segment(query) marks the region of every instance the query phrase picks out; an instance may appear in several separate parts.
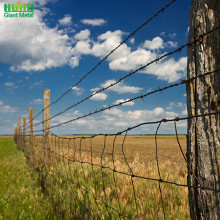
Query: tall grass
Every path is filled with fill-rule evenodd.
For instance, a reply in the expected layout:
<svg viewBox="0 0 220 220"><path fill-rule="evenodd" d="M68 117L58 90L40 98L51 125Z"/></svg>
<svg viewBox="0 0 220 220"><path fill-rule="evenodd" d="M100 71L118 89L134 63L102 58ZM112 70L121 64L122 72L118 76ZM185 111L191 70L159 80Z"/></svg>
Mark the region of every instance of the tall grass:
<svg viewBox="0 0 220 220"><path fill-rule="evenodd" d="M115 173L108 169L102 169L97 166L93 166L86 164L82 164L78 162L73 163L68 161L57 155L53 155L53 166L46 170L43 165L39 167L39 177L42 183L45 193L50 199L57 212L63 219L88 219L92 218L99 219L121 219L119 215L114 209L123 215L127 216L131 219L137 219L137 212L140 219L163 219L163 212L160 194L157 181L138 179L140 178L133 178L134 185L134 189L131 181L131 177L126 175ZM187 188L175 186L170 184L162 183L161 186L164 205L165 213L167 219L189 219L188 194ZM135 159L131 165L136 176L147 176L153 178L158 179L158 173L156 165L141 163L139 159L137 155ZM185 172L176 173L175 168L169 160L160 165L162 171L162 179L169 179L169 181L186 183ZM115 169L122 172L131 173L127 165L116 158L115 161ZM105 158L104 163L104 167L113 167L112 162ZM81 159L89 158L88 154L85 153L81 155ZM99 162L99 158L93 158L93 163Z"/></svg>
<svg viewBox="0 0 220 220"><path fill-rule="evenodd" d="M26 144L25 154L28 161L37 174L39 183L45 196L50 202L53 208L54 216L59 219L123 219L127 217L133 219L163 219L163 214L162 201L163 199L164 208L166 219L190 219L188 201L188 188L165 183L160 183L162 194L162 200L157 181L128 176L133 173L137 176L159 179L158 170L153 149L152 138L146 138L147 143L139 145L136 138L132 137L128 142L124 150L127 158L122 153L121 144L123 137L115 143L115 153L112 158L112 143L106 145L105 153L103 150L103 137L98 139L92 143L83 139L73 143L63 140L59 141L51 139L51 143L52 165L45 168L44 161L44 154L42 142L42 137L35 138L35 154L34 158L31 157L28 144ZM159 144L163 146L158 155L160 157L159 166L162 179L172 182L186 184L186 180L187 170L178 149L174 144L175 139L166 137L164 141L161 137ZM185 140L184 135L181 141ZM112 171L117 170L117 172Z"/></svg>
<svg viewBox="0 0 220 220"><path fill-rule="evenodd" d="M17 148L12 139L6 138L0 138L0 219L52 219L56 219L54 212L48 197L45 197L39 185L38 177L35 172L32 172L32 168L26 164L26 160L22 152L17 150Z"/></svg>

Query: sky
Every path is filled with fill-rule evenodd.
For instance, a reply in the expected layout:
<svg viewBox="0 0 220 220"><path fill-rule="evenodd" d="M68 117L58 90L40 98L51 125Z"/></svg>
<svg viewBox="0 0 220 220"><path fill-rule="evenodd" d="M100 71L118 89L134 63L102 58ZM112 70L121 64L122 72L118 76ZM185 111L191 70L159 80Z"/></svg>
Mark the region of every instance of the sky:
<svg viewBox="0 0 220 220"><path fill-rule="evenodd" d="M131 33L170 1L166 0L156 0L152 1L140 0L135 1L125 0L113 0L109 1L91 0L78 1L62 0L33 0L19 1L23 4L34 3L34 18L4 18L4 3L16 3L18 2L6 0L0 2L0 134L13 134L14 129L21 116L28 118L30 106L34 108L34 116L42 110L44 89L50 89L52 102L77 82L103 58ZM142 28L123 45L111 55L93 72L74 88L57 103L51 106L50 112L52 116L90 95L99 89L103 88L117 81L124 76L166 53L173 51L188 41L188 30L190 18L190 1L177 1ZM183 117L187 115L186 104L186 87L182 85L147 97L94 115L50 130L56 134L84 134L115 133L143 122L159 120L165 118ZM139 71L107 90L96 95L74 108L55 118L50 122L52 126L114 104L180 81L186 77L187 57L187 49L183 49L180 53L176 53ZM142 126L130 132L130 134L154 134L157 126ZM161 124L160 134L174 134L174 128L173 123ZM182 134L186 133L186 121L177 122L178 133ZM42 120L42 114L34 120L34 125ZM34 131L42 129L42 125L34 126Z"/></svg>

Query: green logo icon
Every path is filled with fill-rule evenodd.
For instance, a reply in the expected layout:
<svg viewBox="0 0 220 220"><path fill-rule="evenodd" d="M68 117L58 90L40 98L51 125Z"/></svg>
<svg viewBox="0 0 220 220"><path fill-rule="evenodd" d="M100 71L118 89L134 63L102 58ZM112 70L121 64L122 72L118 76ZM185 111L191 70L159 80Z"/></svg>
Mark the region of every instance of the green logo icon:
<svg viewBox="0 0 220 220"><path fill-rule="evenodd" d="M14 17L19 18L17 17L24 18L29 18L34 17L34 5L32 4L22 4L19 2L16 4L4 4L4 17L8 18L12 18Z"/></svg>

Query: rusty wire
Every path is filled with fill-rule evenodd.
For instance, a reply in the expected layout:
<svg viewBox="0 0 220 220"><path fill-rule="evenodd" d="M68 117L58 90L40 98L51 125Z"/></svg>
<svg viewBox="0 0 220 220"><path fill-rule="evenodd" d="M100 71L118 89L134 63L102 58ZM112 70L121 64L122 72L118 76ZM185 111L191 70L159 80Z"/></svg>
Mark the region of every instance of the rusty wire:
<svg viewBox="0 0 220 220"><path fill-rule="evenodd" d="M166 57L167 57L178 52L182 51L183 48L188 47L194 45L199 42L201 43L201 38L204 39L204 37L214 32L219 29L220 29L220 26L218 26L209 31L200 35L194 40L193 41L183 45L178 48L177 49L163 55L146 64L141 66L141 67L119 79L119 80L114 83L113 83L106 87L98 90L87 97L76 103L70 106L62 111L47 119L33 125L36 126L42 124L47 121L52 119L66 112L82 103L87 100L91 98L99 93L104 91L118 84L128 77L130 77L139 71L142 70L151 65L158 62ZM158 92L162 92L163 90L177 86L178 86L187 82L189 81L182 80L181 83L177 84L175 84L165 87L162 89L159 88L159 89L149 93L150 94L146 94L145 96ZM219 71L219 68L215 70L204 74L202 75L197 75L190 80L192 80L196 79L198 77L206 76L214 72ZM121 105L128 102L134 101L134 99L129 99L129 100L122 102L115 106Z"/></svg>
<svg viewBox="0 0 220 220"><path fill-rule="evenodd" d="M119 218L126 218L131 219L123 210L120 204L121 202L119 198L120 191L118 191L116 174L120 175L124 175L130 177L134 198L134 203L136 207L136 212L137 220L139 217L137 200L137 196L135 190L135 185L132 179L140 179L148 181L154 181L158 182L163 214L164 219L166 219L164 201L161 185L164 184L169 184L178 186L183 187L193 188L203 190L208 190L220 193L220 190L211 188L206 186L202 183L198 181L196 185L191 185L173 182L167 180L162 178L159 164L157 136L158 136L159 129L162 123L174 122L175 133L177 142L180 150L185 162L187 163L183 150L178 138L177 123L179 121L217 115L220 114L220 111L216 112L184 117L180 118L178 117L170 119L166 119L164 118L160 120L151 122L145 122L126 129L115 134L98 134L103 135L104 139L103 149L101 155L101 163L94 162L93 159L92 140L99 135L93 135L85 137L64 137L53 134L52 139L54 136L55 142L55 148L51 147L50 151L51 151L52 158L61 158L63 164L67 164L67 166L62 166L59 161L59 159L53 168L61 178L68 182L72 184L72 189L74 192L74 186L82 191L86 192L86 197L88 200L88 205L87 209L91 209L91 217L95 218L95 214L96 214L91 205L90 196L93 198L96 204L98 212L101 214L101 208L99 203L100 201L109 213L109 209L117 213ZM158 125L155 132L155 144L156 150L155 157L157 165L158 175L159 178L152 178L147 176L143 176L137 175L135 173L129 165L128 161L125 154L124 147L127 135L130 131L141 126L149 125L152 124L156 124ZM73 173L74 173L71 169L71 164L79 164L81 168L83 181L86 186L88 181L85 174L85 169L84 165L88 165L92 167L94 182L97 177L94 172L93 168L96 167L101 169L101 177L103 185L104 199L99 198L96 192L92 192L84 186L80 184L79 180L80 176L76 176L76 180L74 180ZM108 170L112 172L114 183L117 200L118 208L114 206L108 204L104 180L103 170ZM118 136L124 134L123 141L121 145L121 149L123 154L123 158L130 172L126 172L122 171L116 169L115 164L115 142ZM115 136L112 145L112 151L110 155L112 156L113 167L107 166L103 164L103 160L106 144L106 138L109 136ZM90 139L90 161L83 160L82 155L83 140ZM73 157L70 157L70 141L73 141L74 145L73 149L74 153ZM44 136L38 136L40 144L42 149L44 149L43 142ZM14 138L18 141L27 140L23 138L22 134L18 134L18 137ZM65 155L64 148L64 142L67 141L67 155ZM76 139L79 139L79 149L76 149L75 142ZM80 158L76 160L75 155L78 151ZM188 163L187 167L191 173L193 171L189 169ZM196 173L192 175L197 179ZM28 146L28 140L26 146ZM52 160L56 162L56 159ZM74 198L74 194L71 194ZM67 182L66 185L67 188Z"/></svg>
<svg viewBox="0 0 220 220"><path fill-rule="evenodd" d="M136 29L123 41L109 53L100 61L88 72L76 83L72 86L57 99L54 101L49 105L42 109L37 115L33 117L33 121L35 119L46 109L60 101L63 97L67 94L75 87L79 84L89 75L97 69L104 61L120 47L129 39L137 33L135 32L137 32L150 22L152 20L156 18L159 14L163 14L164 11L169 7L177 1L175 0L173 0L159 10L151 17ZM28 124L29 122L25 123Z"/></svg>
<svg viewBox="0 0 220 220"><path fill-rule="evenodd" d="M182 85L192 81L198 78L205 77L212 74L217 72L220 71L220 68L218 68L214 70L206 73L204 74L198 75L189 79L183 80L182 79L179 83L175 83L165 87L157 89L151 92L149 92L145 94L137 96L137 97L126 100L117 104L112 105L107 107L104 107L100 109L95 111L73 119L68 120L64 122L62 122L56 125L51 126L50 128L55 128L69 123L81 119L85 118L89 116L94 115L101 112L108 110L109 110L115 107L120 106L126 103L132 102L138 99L143 99L143 98L156 93L161 92L168 89ZM35 131L33 132L40 132L49 129L40 129Z"/></svg>

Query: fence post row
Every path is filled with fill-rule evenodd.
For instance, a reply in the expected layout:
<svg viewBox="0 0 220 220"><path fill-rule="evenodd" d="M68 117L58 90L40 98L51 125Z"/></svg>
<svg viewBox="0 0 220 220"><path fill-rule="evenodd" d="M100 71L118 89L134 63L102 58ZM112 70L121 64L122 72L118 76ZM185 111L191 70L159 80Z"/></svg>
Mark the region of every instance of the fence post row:
<svg viewBox="0 0 220 220"><path fill-rule="evenodd" d="M50 115L50 91L49 89L45 89L44 91L43 108L43 132L44 148L44 152L45 166L50 166L52 161L51 160L50 143L50 119L49 121Z"/></svg>
<svg viewBox="0 0 220 220"><path fill-rule="evenodd" d="M30 130L30 140L29 138L30 142L29 145L30 143L30 151L32 158L34 155L34 147L33 132L33 109L34 108L30 107L29 112L29 116Z"/></svg>
<svg viewBox="0 0 220 220"><path fill-rule="evenodd" d="M19 141L19 148L22 149L22 116L20 116L19 129L20 130L19 133L20 134Z"/></svg>
<svg viewBox="0 0 220 220"><path fill-rule="evenodd" d="M22 138L23 142L23 150L25 150L26 145L25 145L26 131L26 117L23 117L23 140Z"/></svg>

